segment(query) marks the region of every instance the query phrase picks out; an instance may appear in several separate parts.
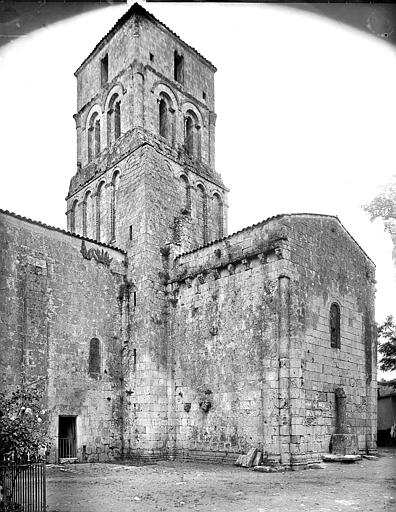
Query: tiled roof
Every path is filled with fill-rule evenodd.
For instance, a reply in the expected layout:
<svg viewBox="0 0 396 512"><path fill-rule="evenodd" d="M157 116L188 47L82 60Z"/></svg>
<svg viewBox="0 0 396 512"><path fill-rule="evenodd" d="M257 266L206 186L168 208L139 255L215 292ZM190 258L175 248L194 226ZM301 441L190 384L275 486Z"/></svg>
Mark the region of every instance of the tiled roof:
<svg viewBox="0 0 396 512"><path fill-rule="evenodd" d="M323 218L333 219L337 221L348 235L375 267L374 263L371 259L349 232L343 225L340 220L337 216L324 214L302 213L295 213L293 214L279 214L268 218L255 224L251 225L220 239L214 240L207 244L198 247L190 251L188 251L177 256L177 258L193 253L202 249L223 241L227 240L241 233L249 230L263 225L273 220L278 219L285 217L309 216Z"/></svg>
<svg viewBox="0 0 396 512"><path fill-rule="evenodd" d="M82 236L53 226L48 225L39 221L36 221L31 219L14 213L7 210L0 209L0 214L8 215L15 218L44 228L50 230L54 231L79 239L86 241L114 250L118 251L126 255L126 251L123 250L117 247L94 240L87 237Z"/></svg>
<svg viewBox="0 0 396 512"><path fill-rule="evenodd" d="M149 20L162 26L177 38L180 42L191 50L203 60L207 64L211 67L213 71L217 70L215 66L198 52L197 50L186 43L175 33L168 27L162 22L156 18L139 4L135 2L131 7L115 24L111 29L99 42L95 47L91 53L89 54L76 71L75 74L77 74L87 61L96 51L102 47L104 43L111 39L118 29L124 25L134 14L137 14L145 17Z"/></svg>

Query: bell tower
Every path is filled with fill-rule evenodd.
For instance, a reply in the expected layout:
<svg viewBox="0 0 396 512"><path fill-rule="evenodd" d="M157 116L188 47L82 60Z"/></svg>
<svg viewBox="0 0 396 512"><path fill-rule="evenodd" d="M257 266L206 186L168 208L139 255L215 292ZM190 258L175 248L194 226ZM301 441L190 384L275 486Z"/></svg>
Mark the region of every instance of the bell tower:
<svg viewBox="0 0 396 512"><path fill-rule="evenodd" d="M77 112L75 116L77 135L77 172L71 181L67 201L68 229L88 238L115 245L126 250L140 242L140 234L146 231L154 212L158 217L153 225L162 243L177 243L182 253L224 236L227 231L227 191L214 168L215 160L214 66L139 5L135 3L99 43L77 70ZM152 163L156 167L150 172Z"/></svg>
<svg viewBox="0 0 396 512"><path fill-rule="evenodd" d="M175 255L193 250L227 234L227 190L215 168L214 66L194 49L138 4L134 4L97 45L76 71L77 85L77 112L75 116L77 135L77 172L71 180L67 201L68 229L87 238L119 247L127 252L127 280L118 297L124 312L124 326L120 328L120 348L123 359L122 377L125 388L123 406L124 454L148 456L169 456L172 444L171 405L174 398L172 393L173 355L167 327L171 300L167 292L168 276Z"/></svg>

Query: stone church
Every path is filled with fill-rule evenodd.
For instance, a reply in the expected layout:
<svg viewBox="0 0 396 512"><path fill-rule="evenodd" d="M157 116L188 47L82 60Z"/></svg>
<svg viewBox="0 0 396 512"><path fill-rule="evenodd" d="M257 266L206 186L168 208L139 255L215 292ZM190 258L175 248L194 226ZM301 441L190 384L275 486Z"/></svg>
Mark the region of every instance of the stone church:
<svg viewBox="0 0 396 512"><path fill-rule="evenodd" d="M44 386L52 441L50 459L75 458L81 461L103 461L121 457L157 459L175 458L232 462L252 447L259 447L267 461L294 467L312 462L328 451L336 425L335 389L344 389L348 428L356 435L361 453L376 449L376 340L374 316L374 264L335 216L304 214L280 214L228 236L227 232L227 189L215 168L214 74L217 68L137 3L107 33L75 72L77 83L77 169L67 195L67 230L56 228L4 211L0 211L0 279L1 389L9 389L21 383Z"/></svg>

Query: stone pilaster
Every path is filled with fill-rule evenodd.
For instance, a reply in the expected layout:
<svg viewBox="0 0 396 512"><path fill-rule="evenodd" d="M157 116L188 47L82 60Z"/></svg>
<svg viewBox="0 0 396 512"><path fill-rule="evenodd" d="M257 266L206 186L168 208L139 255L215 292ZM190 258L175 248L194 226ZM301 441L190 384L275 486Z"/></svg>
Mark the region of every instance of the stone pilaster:
<svg viewBox="0 0 396 512"><path fill-rule="evenodd" d="M278 383L278 412L279 429L278 434L280 464L290 464L291 421L290 412L290 389L289 387L290 375L290 279L286 276L280 276L278 280L279 290L278 336L279 350L278 354L279 358Z"/></svg>

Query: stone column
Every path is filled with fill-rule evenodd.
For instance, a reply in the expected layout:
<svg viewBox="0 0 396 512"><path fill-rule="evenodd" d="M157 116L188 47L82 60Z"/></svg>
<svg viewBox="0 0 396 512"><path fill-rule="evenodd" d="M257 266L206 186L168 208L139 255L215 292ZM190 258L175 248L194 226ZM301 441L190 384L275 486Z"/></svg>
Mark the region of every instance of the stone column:
<svg viewBox="0 0 396 512"><path fill-rule="evenodd" d="M336 422L336 434L344 434L349 433L350 429L346 421L346 396L345 392L343 388L335 388L335 400Z"/></svg>
<svg viewBox="0 0 396 512"><path fill-rule="evenodd" d="M80 116L76 113L73 117L75 121L76 126L77 144L77 163L81 162L82 155L81 154L81 135L82 137L81 128L81 123Z"/></svg>
<svg viewBox="0 0 396 512"><path fill-rule="evenodd" d="M138 127L144 128L145 123L144 122L144 68L142 64L135 62L133 65L133 122L132 124L133 128Z"/></svg>
<svg viewBox="0 0 396 512"><path fill-rule="evenodd" d="M67 224L67 230L70 231L71 231L71 225L72 209L70 208L68 208L66 212Z"/></svg>
<svg viewBox="0 0 396 512"><path fill-rule="evenodd" d="M364 316L365 361L366 379L366 449L367 453L372 454L376 453L377 413L377 377L376 373L377 369L376 365L377 343L377 337L376 328L374 320L374 304L370 303L366 309ZM374 277L370 275L370 280L374 286Z"/></svg>
<svg viewBox="0 0 396 512"><path fill-rule="evenodd" d="M182 107L177 107L174 112L174 123L175 131L173 139L174 139L174 144L183 148L183 153L185 150L185 139L184 141L185 135L185 119Z"/></svg>
<svg viewBox="0 0 396 512"><path fill-rule="evenodd" d="M279 442L279 456L281 464L290 464L290 427L291 423L290 412L290 396L289 392L290 370L290 360L289 356L290 350L290 279L286 276L280 276L278 281L279 299L278 335L279 353L278 388L278 424L279 428L278 432Z"/></svg>
<svg viewBox="0 0 396 512"><path fill-rule="evenodd" d="M331 438L331 453L342 457L354 455L359 455L358 439L356 434L351 433L351 428L347 422L346 413L346 395L343 388L335 388L335 413L336 417L335 419L336 431Z"/></svg>
<svg viewBox="0 0 396 512"><path fill-rule="evenodd" d="M213 112L209 112L209 145L208 152L209 150L208 159L209 166L213 169L215 168L215 134L216 114Z"/></svg>

